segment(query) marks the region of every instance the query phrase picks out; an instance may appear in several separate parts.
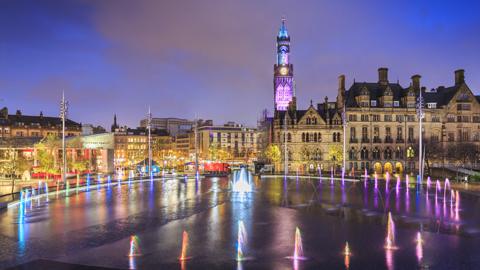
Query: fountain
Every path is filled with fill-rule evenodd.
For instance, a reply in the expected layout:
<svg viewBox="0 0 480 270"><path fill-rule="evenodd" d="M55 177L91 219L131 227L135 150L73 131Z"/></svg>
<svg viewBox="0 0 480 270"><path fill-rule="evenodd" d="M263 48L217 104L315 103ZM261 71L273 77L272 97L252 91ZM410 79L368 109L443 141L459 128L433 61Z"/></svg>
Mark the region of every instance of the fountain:
<svg viewBox="0 0 480 270"><path fill-rule="evenodd" d="M386 185L385 189L387 193L389 188L390 175L388 171L386 173Z"/></svg>
<svg viewBox="0 0 480 270"><path fill-rule="evenodd" d="M400 176L397 176L396 189L397 193L400 187L401 179L400 181Z"/></svg>
<svg viewBox="0 0 480 270"><path fill-rule="evenodd" d="M345 245L344 252L342 253L346 256L351 256L351 252L349 247L348 240Z"/></svg>
<svg viewBox="0 0 480 270"><path fill-rule="evenodd" d="M139 241L137 236L133 235L130 238L130 245L129 252L128 256L130 257L141 256L139 245Z"/></svg>
<svg viewBox="0 0 480 270"><path fill-rule="evenodd" d="M331 167L331 185L335 184L334 183L334 176L333 167Z"/></svg>
<svg viewBox="0 0 480 270"><path fill-rule="evenodd" d="M391 212L388 213L387 230L387 235L385 241L385 249L390 250L396 249L397 248L395 245L395 225L392 218L391 213Z"/></svg>
<svg viewBox="0 0 480 270"><path fill-rule="evenodd" d="M346 269L349 269L350 264L350 260L351 252L348 244L348 240L345 245L344 251L343 253L345 257L344 260L345 265Z"/></svg>
<svg viewBox="0 0 480 270"><path fill-rule="evenodd" d="M181 253L179 259L180 261L184 261L190 259L190 257L187 257L188 239L188 233L185 231L183 231L182 238L182 246Z"/></svg>
<svg viewBox="0 0 480 270"><path fill-rule="evenodd" d="M246 168L242 167L239 171L234 172L233 178L233 184L232 188L234 192L246 193L247 192L252 192L252 185L250 182L250 173Z"/></svg>
<svg viewBox="0 0 480 270"><path fill-rule="evenodd" d="M406 187L407 191L408 191L409 185L409 176L407 173L405 181L406 185L405 183Z"/></svg>
<svg viewBox="0 0 480 270"><path fill-rule="evenodd" d="M423 256L423 242L424 242L422 238L421 232L417 232L416 239L415 237L416 247L416 255L419 262L422 260Z"/></svg>
<svg viewBox="0 0 480 270"><path fill-rule="evenodd" d="M341 178L342 182L342 186L344 186L345 173L345 169L346 168L342 167Z"/></svg>
<svg viewBox="0 0 480 270"><path fill-rule="evenodd" d="M428 188L429 190L431 186L431 179L429 175L427 178L427 190L428 192Z"/></svg>
<svg viewBox="0 0 480 270"><path fill-rule="evenodd" d="M375 171L374 178L374 182L375 180L374 185L375 189L378 189L378 177L376 172Z"/></svg>
<svg viewBox="0 0 480 270"><path fill-rule="evenodd" d="M238 223L238 228L237 247L237 255L236 259L237 261L241 261L245 260L244 253L245 247L247 240L246 229L245 229L243 221L240 220Z"/></svg>
<svg viewBox="0 0 480 270"><path fill-rule="evenodd" d="M444 203L445 201L446 196L447 188L450 189L451 189L450 187L450 183L448 178L445 179L444 188Z"/></svg>
<svg viewBox="0 0 480 270"><path fill-rule="evenodd" d="M49 199L49 195L48 184L46 181L45 184L44 189L45 187L46 201L50 200Z"/></svg>
<svg viewBox="0 0 480 270"><path fill-rule="evenodd" d="M364 180L364 187L366 188L367 187L368 175L367 170L365 167Z"/></svg>
<svg viewBox="0 0 480 270"><path fill-rule="evenodd" d="M303 256L303 248L301 234L300 229L297 227L296 226L295 234L294 251L293 256L288 256L287 258L295 261L302 260L306 260L306 257Z"/></svg>

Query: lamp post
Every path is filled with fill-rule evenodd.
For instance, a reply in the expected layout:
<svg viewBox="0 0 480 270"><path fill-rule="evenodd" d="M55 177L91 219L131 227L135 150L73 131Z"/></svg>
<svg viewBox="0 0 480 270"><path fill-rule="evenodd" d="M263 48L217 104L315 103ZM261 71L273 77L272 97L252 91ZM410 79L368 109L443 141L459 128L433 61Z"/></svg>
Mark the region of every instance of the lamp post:
<svg viewBox="0 0 480 270"><path fill-rule="evenodd" d="M287 111L285 111L284 124L284 137L283 135L284 143L284 172L285 178L288 174L288 157L287 140Z"/></svg>
<svg viewBox="0 0 480 270"><path fill-rule="evenodd" d="M152 158L151 139L151 128L152 116L150 106L148 108L147 120L148 124L147 123L148 133L148 156L149 162L148 166L148 171L151 178L153 177L152 166Z"/></svg>
<svg viewBox="0 0 480 270"><path fill-rule="evenodd" d="M346 106L344 103L342 115L343 133L343 170L342 172L344 173L346 169L346 129L347 125L346 114Z"/></svg>
<svg viewBox="0 0 480 270"><path fill-rule="evenodd" d="M63 162L62 171L62 179L64 183L66 180L66 171L67 167L66 152L65 131L65 120L67 116L68 106L68 102L65 101L65 96L63 90L62 93L62 98L60 108L60 117L62 121L62 158Z"/></svg>
<svg viewBox="0 0 480 270"><path fill-rule="evenodd" d="M423 131L422 133L423 126L422 119L425 117L423 109L424 103L422 95L422 91L420 88L419 92L419 96L417 100L417 114L419 121L419 173L420 181L423 181L423 149L422 145L423 141Z"/></svg>

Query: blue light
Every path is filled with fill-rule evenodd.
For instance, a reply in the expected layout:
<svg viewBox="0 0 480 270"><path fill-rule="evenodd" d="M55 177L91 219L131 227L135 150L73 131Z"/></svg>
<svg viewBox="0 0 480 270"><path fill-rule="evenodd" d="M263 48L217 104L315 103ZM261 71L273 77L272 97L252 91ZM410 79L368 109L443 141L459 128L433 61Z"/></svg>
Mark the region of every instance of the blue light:
<svg viewBox="0 0 480 270"><path fill-rule="evenodd" d="M278 35L279 38L289 38L287 29L285 25L285 19L282 19L282 22Z"/></svg>

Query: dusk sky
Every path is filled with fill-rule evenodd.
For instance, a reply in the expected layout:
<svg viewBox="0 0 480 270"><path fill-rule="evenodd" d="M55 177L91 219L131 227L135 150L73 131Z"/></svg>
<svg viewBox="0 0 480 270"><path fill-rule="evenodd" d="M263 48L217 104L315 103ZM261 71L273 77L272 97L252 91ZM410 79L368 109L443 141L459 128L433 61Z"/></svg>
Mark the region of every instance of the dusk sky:
<svg viewBox="0 0 480 270"><path fill-rule="evenodd" d="M348 88L353 81L377 81L377 68L381 66L389 67L389 81L399 81L405 87L410 83L410 76L417 73L422 75L422 84L428 88L453 85L455 69L464 68L467 83L476 94L480 94L480 1L291 1L160 1L31 1L1 0L0 8L0 107L7 106L12 114L19 108L25 114L58 115L59 101L63 89L71 104L69 118L78 122L97 124L109 128L116 112L121 125L137 126L150 104L154 117L173 117L213 119L218 125L230 120L254 126L263 108L273 111L273 65L275 61L275 37L284 15L291 38L291 47L299 108L305 108L313 100L319 102L327 95L333 100L336 95L338 74L345 74Z"/></svg>

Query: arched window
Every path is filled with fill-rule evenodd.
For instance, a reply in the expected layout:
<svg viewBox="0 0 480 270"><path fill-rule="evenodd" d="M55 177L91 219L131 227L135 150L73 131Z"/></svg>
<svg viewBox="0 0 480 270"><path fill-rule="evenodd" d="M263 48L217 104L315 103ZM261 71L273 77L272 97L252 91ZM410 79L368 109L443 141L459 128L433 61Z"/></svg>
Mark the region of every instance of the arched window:
<svg viewBox="0 0 480 270"><path fill-rule="evenodd" d="M306 122L307 126L308 125L312 122L311 121L310 117L307 117Z"/></svg>
<svg viewBox="0 0 480 270"><path fill-rule="evenodd" d="M290 142L292 141L292 138L291 133L288 133L287 136L287 141Z"/></svg>
<svg viewBox="0 0 480 270"><path fill-rule="evenodd" d="M317 142L317 133L314 133L314 142Z"/></svg>
<svg viewBox="0 0 480 270"><path fill-rule="evenodd" d="M384 159L388 160L392 158L392 151L390 147L387 147L384 151Z"/></svg>
<svg viewBox="0 0 480 270"><path fill-rule="evenodd" d="M321 142L322 140L321 133L318 133L318 141Z"/></svg>
<svg viewBox="0 0 480 270"><path fill-rule="evenodd" d="M380 152L378 148L379 147L375 147L372 152L373 159L380 159Z"/></svg>
<svg viewBox="0 0 480 270"><path fill-rule="evenodd" d="M302 133L302 142L305 142L306 141L305 134L306 133Z"/></svg>
<svg viewBox="0 0 480 270"><path fill-rule="evenodd" d="M356 160L355 150L354 147L352 147L349 152L349 159L352 160Z"/></svg>
<svg viewBox="0 0 480 270"><path fill-rule="evenodd" d="M306 142L309 142L310 141L309 134L310 133L306 133Z"/></svg>
<svg viewBox="0 0 480 270"><path fill-rule="evenodd" d="M315 118L312 119L313 124L317 124L317 119Z"/></svg>
<svg viewBox="0 0 480 270"><path fill-rule="evenodd" d="M337 142L336 139L336 133L333 133L333 142Z"/></svg>

